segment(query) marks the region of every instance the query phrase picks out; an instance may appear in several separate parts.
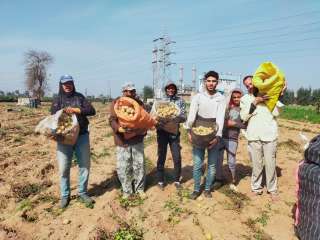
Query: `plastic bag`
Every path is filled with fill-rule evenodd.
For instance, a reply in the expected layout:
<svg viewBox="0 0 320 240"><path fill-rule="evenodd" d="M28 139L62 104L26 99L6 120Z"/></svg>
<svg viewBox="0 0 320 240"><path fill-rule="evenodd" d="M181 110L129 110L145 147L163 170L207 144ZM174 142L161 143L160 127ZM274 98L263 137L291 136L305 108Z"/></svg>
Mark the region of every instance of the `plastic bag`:
<svg viewBox="0 0 320 240"><path fill-rule="evenodd" d="M136 129L150 129L154 127L156 122L155 119L152 118L150 114L145 111L143 107L138 104L138 102L131 98L127 97L121 97L116 101L114 106L114 110L118 118L119 123L123 128ZM128 112L123 109L130 109ZM133 110L135 112L132 112L132 108Z"/></svg>
<svg viewBox="0 0 320 240"><path fill-rule="evenodd" d="M63 115L64 114L63 109L61 109L54 114L47 117L41 121L39 123L36 127L35 130L36 133L39 133L47 137L54 137L59 143L69 145L73 145L76 143L79 133L80 128L77 119L76 115L74 114L71 115L72 121L70 128L66 133L62 134L57 132L59 121L59 120Z"/></svg>
<svg viewBox="0 0 320 240"><path fill-rule="evenodd" d="M283 72L274 64L271 62L263 62L258 68L254 74L252 82L255 87L259 90L259 93L268 95L270 97L269 98L265 103L268 108L271 112L273 111L279 98L283 88L284 88L285 84L285 76Z"/></svg>

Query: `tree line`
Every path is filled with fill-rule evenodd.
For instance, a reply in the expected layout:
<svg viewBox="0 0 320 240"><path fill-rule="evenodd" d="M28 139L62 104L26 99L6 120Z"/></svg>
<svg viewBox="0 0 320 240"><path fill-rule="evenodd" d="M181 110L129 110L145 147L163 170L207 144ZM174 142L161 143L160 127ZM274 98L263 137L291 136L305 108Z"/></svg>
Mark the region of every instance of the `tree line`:
<svg viewBox="0 0 320 240"><path fill-rule="evenodd" d="M309 105L315 105L315 106L320 104L320 89L313 89L310 87L308 88L300 87L296 92L292 90L288 89L285 93L283 97L282 102L285 104L295 104L304 106Z"/></svg>

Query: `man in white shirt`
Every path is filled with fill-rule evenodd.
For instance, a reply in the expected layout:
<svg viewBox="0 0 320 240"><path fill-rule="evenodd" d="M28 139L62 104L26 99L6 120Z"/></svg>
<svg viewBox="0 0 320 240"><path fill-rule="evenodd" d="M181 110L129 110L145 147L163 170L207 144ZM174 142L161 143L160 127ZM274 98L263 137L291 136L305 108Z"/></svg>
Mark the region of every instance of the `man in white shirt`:
<svg viewBox="0 0 320 240"><path fill-rule="evenodd" d="M202 170L202 166L206 149L208 152L208 169L206 179L204 195L206 197L211 198L211 187L215 177L216 168L216 164L219 152L219 142L222 134L226 104L225 97L220 93L216 91L216 87L218 84L219 76L217 72L213 71L209 71L205 76L204 85L204 90L193 97L191 103L188 117L185 125L188 132L189 141L192 143L191 133L190 132L195 123L198 119L202 119L202 121L209 121L215 122L218 126L218 131L215 138L210 142L208 147L204 148L193 145L193 150L192 150L194 166L193 167L194 191L191 196L192 199L196 199L201 194L200 189Z"/></svg>
<svg viewBox="0 0 320 240"><path fill-rule="evenodd" d="M276 157L276 152L278 133L278 128L276 118L279 114L277 108L271 113L264 102L269 99L267 95L260 95L254 96L254 87L252 83L252 76L247 76L243 79L243 83L249 92L241 98L240 107L240 115L242 120L247 123L246 137L248 141L248 149L252 164L252 171L251 186L252 192L256 195L261 195L263 191L262 183L263 169L265 165L266 183L267 192L270 193L272 200L276 200L278 198L277 191Z"/></svg>

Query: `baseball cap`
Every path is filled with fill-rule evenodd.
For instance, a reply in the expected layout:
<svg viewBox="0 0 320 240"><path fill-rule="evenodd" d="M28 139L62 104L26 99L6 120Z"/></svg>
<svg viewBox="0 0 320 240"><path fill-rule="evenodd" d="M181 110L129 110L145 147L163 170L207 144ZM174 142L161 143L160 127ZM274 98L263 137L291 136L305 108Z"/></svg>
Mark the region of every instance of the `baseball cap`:
<svg viewBox="0 0 320 240"><path fill-rule="evenodd" d="M136 90L135 86L132 82L129 82L125 83L122 87L122 91L129 91Z"/></svg>
<svg viewBox="0 0 320 240"><path fill-rule="evenodd" d="M74 81L72 76L70 75L64 75L60 77L60 81L62 84L67 82Z"/></svg>

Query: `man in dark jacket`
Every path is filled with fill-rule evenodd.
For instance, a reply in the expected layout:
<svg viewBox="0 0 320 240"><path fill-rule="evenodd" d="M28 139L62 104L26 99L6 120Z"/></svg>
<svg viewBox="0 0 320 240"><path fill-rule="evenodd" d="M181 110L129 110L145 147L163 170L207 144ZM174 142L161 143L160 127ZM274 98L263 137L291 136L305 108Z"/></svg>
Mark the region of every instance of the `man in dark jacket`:
<svg viewBox="0 0 320 240"><path fill-rule="evenodd" d="M60 177L61 203L61 208L67 207L70 201L70 171L73 153L75 152L79 169L79 181L78 185L79 193L79 199L86 204L91 204L94 202L87 194L87 190L90 167L90 149L88 125L89 123L87 116L91 116L95 115L95 110L82 94L76 92L72 76L68 75L65 75L60 78L59 87L59 94L54 100L51 107L51 115L62 109L69 114L76 114L77 119L80 127L79 135L75 145L67 145L57 142L57 158L59 167Z"/></svg>
<svg viewBox="0 0 320 240"><path fill-rule="evenodd" d="M142 129L138 129L132 130L121 127L119 123L118 118L114 110L115 102L120 98L116 98L112 103L110 109L110 113L109 122L113 132L117 155L117 174L122 186L123 193L123 197L126 198L135 192L139 194L142 197L144 197L145 178L144 155L144 145L143 141L146 134L146 130ZM136 89L133 83L127 83L122 87L123 96L132 98L142 106L144 106L143 102L136 96ZM125 132L133 133L133 130L136 135L126 140L124 136Z"/></svg>
<svg viewBox="0 0 320 240"><path fill-rule="evenodd" d="M174 184L177 189L181 189L180 176L181 178L181 152L180 137L179 124L186 120L186 115L185 104L184 100L177 96L177 86L172 82L168 82L165 87L165 91L166 97L162 100L174 103L180 110L180 114L173 120L177 130L175 133L166 131L164 125L169 123L159 123L157 129L158 154L157 169L158 181L158 185L163 191L164 187L164 168L167 152L167 148L168 144L169 144L174 164L174 171L175 175Z"/></svg>

